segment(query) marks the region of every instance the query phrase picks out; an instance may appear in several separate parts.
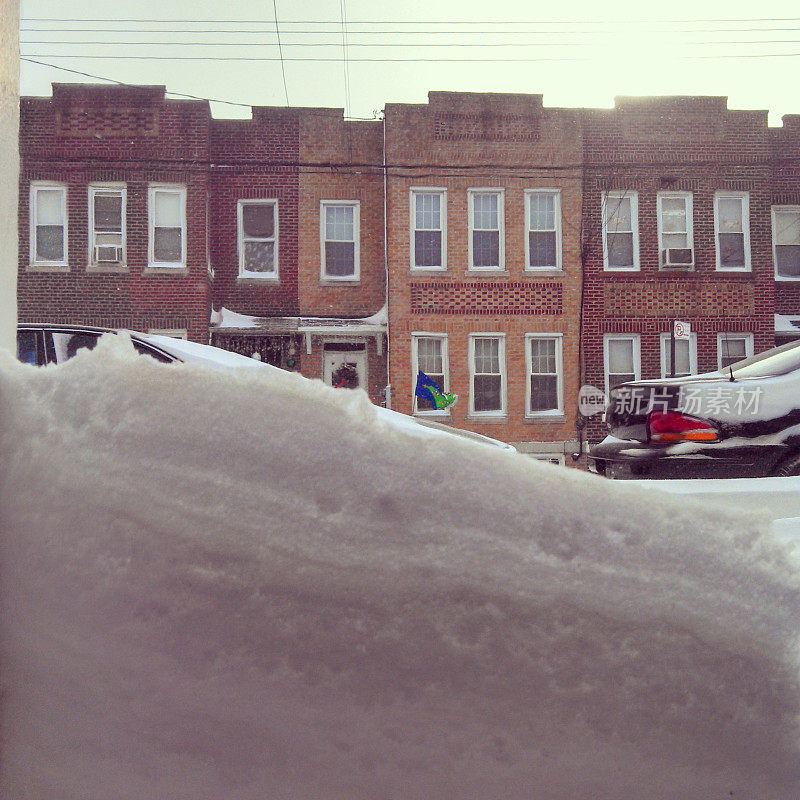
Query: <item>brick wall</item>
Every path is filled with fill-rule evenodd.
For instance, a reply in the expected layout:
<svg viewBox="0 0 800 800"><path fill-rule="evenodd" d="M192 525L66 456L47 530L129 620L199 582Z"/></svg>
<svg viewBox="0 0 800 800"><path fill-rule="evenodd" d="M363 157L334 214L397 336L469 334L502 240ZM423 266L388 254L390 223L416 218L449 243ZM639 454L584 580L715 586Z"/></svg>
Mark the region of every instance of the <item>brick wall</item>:
<svg viewBox="0 0 800 800"><path fill-rule="evenodd" d="M450 389L461 398L445 420L451 424L514 443L571 441L575 438L580 280L581 187L579 165L582 154L578 112L543 107L541 95L501 95L430 92L428 105L386 105L387 130L389 253L390 378L394 408L407 414L413 410L412 332L442 333L448 336ZM563 336L564 386L564 414L544 420L526 418L525 333L555 333ZM469 333L501 333L505 335L507 387L507 414L497 419L469 416ZM476 187L504 189L505 268L498 273L484 274L469 269L468 190ZM525 189L560 190L562 218L562 271L525 272ZM411 270L410 192L412 188L434 187L446 190L446 270L439 272Z"/></svg>
<svg viewBox="0 0 800 800"><path fill-rule="evenodd" d="M193 340L207 342L210 295L206 247L206 211L209 108L207 102L165 101L163 87L106 87L55 84L52 98L21 98L20 144L21 160L19 217L20 251L18 284L19 320L69 322L141 329L186 329ZM186 268L167 273L148 270L147 192L149 183L174 183L186 186L187 244ZM56 182L67 186L68 222L68 268L42 268L30 266L30 185L32 181ZM122 267L101 269L95 264L89 269L88 188L91 183L124 183L127 194L126 264Z"/></svg>
<svg viewBox="0 0 800 800"><path fill-rule="evenodd" d="M660 333L669 331L672 319L686 319L697 334L698 370L703 371L717 369L717 332L753 332L756 352L772 346L774 338L773 321L774 286L771 255L769 150L766 111L728 111L725 97L673 97L665 98L618 98L612 111L584 111L584 255L585 259L583 331L584 383L604 387L603 335L607 333L639 333L641 338L641 378L661 377ZM640 270L631 272L604 272L601 209L601 192L611 190L637 192ZM678 273L659 269L656 193L666 190L691 192L693 206L694 270ZM749 192L751 272L721 272L717 270L714 219L714 193L723 189ZM596 417L587 430L593 439L601 438L605 432Z"/></svg>

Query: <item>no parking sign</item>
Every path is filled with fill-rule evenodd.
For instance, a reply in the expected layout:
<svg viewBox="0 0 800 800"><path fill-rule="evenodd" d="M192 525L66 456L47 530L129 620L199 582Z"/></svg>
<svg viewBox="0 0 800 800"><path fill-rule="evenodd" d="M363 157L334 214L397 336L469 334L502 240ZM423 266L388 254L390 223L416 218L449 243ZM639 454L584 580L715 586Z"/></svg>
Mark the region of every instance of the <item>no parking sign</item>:
<svg viewBox="0 0 800 800"><path fill-rule="evenodd" d="M674 320L673 327L674 338L677 340L689 340L691 332L690 324L684 321Z"/></svg>

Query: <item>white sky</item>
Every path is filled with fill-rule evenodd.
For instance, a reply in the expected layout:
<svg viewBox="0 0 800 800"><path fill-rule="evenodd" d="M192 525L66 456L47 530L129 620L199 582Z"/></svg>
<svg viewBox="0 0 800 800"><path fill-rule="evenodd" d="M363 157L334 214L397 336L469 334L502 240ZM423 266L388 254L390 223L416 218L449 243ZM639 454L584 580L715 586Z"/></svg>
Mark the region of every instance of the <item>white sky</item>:
<svg viewBox="0 0 800 800"><path fill-rule="evenodd" d="M413 0L402 3L368 0L276 0L290 105L348 107L350 116L370 117L387 102L424 102L428 90L446 90L543 93L548 106L611 106L616 95L700 94L728 95L731 108L769 108L771 124L779 124L782 113L800 113L795 77L800 63L800 7L795 0L767 0L758 4L736 0L678 0L658 6L626 0L611 5L583 0L554 4L498 0L439 0L435 4ZM255 105L284 105L286 101L276 40L273 4L265 0L73 0L22 0L22 54L60 66L125 82L165 84L170 91ZM51 82L85 81L91 79L22 61L21 94L49 95ZM112 54L118 56L211 56L218 60L147 60L86 57ZM347 19L349 103L343 75L341 8ZM249 109L219 104L212 107L215 116L249 116ZM65 29L104 27L117 32L69 32ZM409 59L404 61L364 62L358 58ZM297 58L328 58L336 61L291 61ZM233 61L234 56L277 60ZM423 59L465 59L457 62L419 61ZM486 59L537 59L528 61L490 61ZM110 25L86 20L114 20Z"/></svg>

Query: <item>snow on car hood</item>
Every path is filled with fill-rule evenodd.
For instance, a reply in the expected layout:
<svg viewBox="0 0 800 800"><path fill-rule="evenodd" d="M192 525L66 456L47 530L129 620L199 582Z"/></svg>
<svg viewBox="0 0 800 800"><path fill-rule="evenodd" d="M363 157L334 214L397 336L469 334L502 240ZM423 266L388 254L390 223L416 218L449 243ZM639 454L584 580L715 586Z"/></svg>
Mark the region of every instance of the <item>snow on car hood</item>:
<svg viewBox="0 0 800 800"><path fill-rule="evenodd" d="M797 798L800 777L797 729L800 566L768 533L767 521L660 496L446 437L418 437L385 422L360 392L347 393L268 370L214 371L138 358L124 341L108 339L62 366L38 369L0 358L4 717L0 793L16 800L65 799L320 800L542 798L549 800L708 800L713 797Z"/></svg>

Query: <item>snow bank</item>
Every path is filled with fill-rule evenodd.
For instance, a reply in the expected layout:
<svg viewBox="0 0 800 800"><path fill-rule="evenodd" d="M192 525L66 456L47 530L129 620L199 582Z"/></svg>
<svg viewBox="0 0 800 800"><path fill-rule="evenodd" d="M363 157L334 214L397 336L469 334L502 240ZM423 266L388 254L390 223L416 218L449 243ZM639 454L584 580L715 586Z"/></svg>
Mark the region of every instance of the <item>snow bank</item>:
<svg viewBox="0 0 800 800"><path fill-rule="evenodd" d="M60 367L36 368L0 361L4 721L0 794L16 800L207 800L515 800L711 800L715 798L795 799L799 789L797 636L800 625L800 580L786 551L769 536L766 522L701 507L455 439L418 436L382 421L363 393L339 391L270 370L215 371L155 363L118 342L107 341Z"/></svg>

